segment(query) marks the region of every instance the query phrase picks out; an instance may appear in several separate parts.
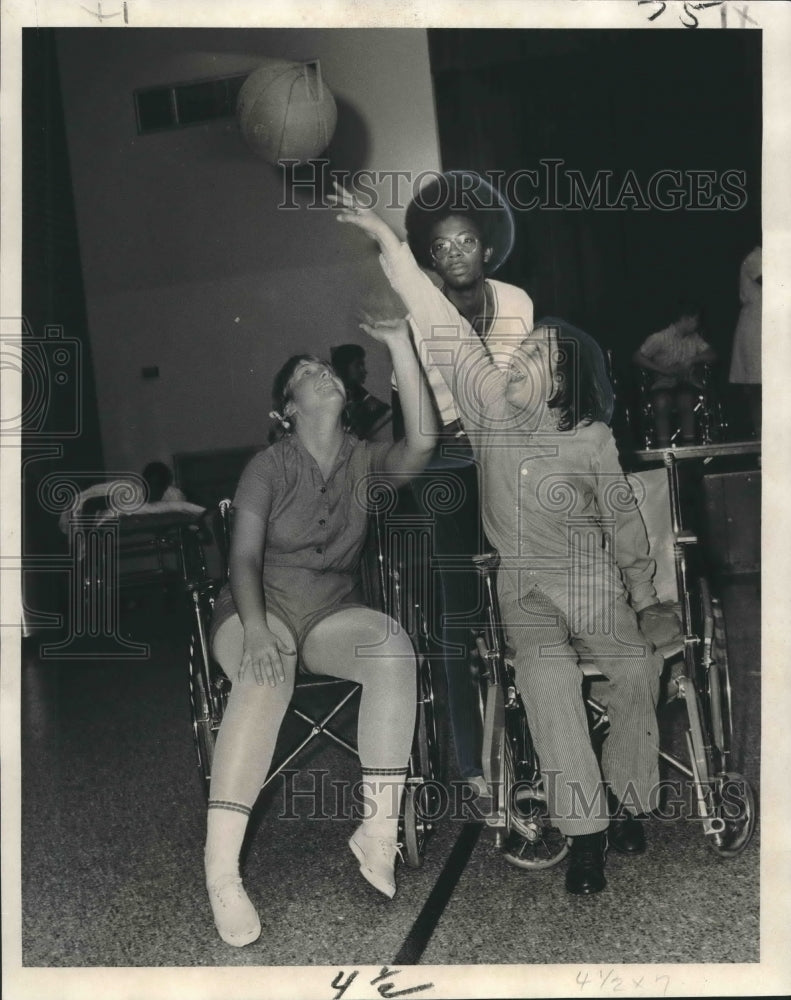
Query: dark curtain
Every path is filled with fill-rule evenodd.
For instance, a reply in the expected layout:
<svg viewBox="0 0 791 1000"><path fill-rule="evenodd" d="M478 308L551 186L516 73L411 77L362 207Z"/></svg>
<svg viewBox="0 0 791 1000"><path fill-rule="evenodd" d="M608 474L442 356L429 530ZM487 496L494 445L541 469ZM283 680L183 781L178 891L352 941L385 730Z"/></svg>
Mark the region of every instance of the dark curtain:
<svg viewBox="0 0 791 1000"><path fill-rule="evenodd" d="M22 551L27 563L23 583L27 622L31 632L52 622L45 616L64 609L65 576L56 561L66 553L66 545L45 487L51 474L85 473L100 478L103 465L78 240L53 29L24 29L23 34L22 150L23 164L22 293L21 351L22 365Z"/></svg>
<svg viewBox="0 0 791 1000"><path fill-rule="evenodd" d="M761 39L760 31L495 31L459 29L429 32L443 168L504 172L506 177L526 168L542 171L541 160L560 160L556 205L516 211L517 239L513 256L495 277L524 287L534 299L537 314L560 315L593 334L604 347L614 349L617 370L629 374L628 359L645 336L669 323L675 302L682 294L700 299L706 311L707 336L727 363L738 310L738 269L745 254L760 241ZM651 207L569 209L565 172L576 169L590 188L598 171L611 171L610 188L614 199L629 169L640 186L633 203L638 204L653 173L681 169L688 184L693 171L715 171L713 194L721 193L723 171L744 171L746 195L729 199L739 208L659 210ZM535 188L525 183L515 191L523 204ZM543 185L545 201L553 194Z"/></svg>

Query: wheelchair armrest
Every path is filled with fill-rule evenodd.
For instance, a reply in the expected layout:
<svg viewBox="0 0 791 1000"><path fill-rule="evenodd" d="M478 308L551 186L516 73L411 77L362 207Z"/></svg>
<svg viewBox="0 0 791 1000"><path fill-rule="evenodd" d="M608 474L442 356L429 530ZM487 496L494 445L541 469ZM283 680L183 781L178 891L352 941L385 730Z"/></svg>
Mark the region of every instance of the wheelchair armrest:
<svg viewBox="0 0 791 1000"><path fill-rule="evenodd" d="M683 653L685 644L683 635L668 644L663 646L656 647L656 652L662 657L665 662L674 659Z"/></svg>

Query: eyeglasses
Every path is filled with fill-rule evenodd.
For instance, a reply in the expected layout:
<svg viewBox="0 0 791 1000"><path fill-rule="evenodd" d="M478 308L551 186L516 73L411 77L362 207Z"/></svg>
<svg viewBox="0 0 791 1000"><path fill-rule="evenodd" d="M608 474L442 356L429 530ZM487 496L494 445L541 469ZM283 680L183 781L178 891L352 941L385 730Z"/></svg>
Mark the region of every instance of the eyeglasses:
<svg viewBox="0 0 791 1000"><path fill-rule="evenodd" d="M449 254L452 245L465 254L472 254L480 244L480 240L474 235L470 233L462 233L450 238L439 238L433 241L430 246L431 256L438 260L445 258Z"/></svg>

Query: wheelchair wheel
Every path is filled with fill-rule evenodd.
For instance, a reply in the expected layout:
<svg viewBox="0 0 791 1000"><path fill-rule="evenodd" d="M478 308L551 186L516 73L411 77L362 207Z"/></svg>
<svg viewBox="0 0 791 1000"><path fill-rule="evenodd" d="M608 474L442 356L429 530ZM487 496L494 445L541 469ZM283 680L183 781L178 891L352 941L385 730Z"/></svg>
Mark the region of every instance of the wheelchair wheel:
<svg viewBox="0 0 791 1000"><path fill-rule="evenodd" d="M711 661L708 667L706 681L706 692L710 710L710 723L712 740L720 755L720 768L724 769L727 765L732 743L732 713L731 690L728 659L727 638L721 604L717 598L712 598L713 632L711 648Z"/></svg>
<svg viewBox="0 0 791 1000"><path fill-rule="evenodd" d="M193 736L203 787L208 796L211 777L216 736L226 706L230 683L209 657L206 627L212 608L212 594L195 591L193 595L195 615L189 650L190 698Z"/></svg>
<svg viewBox="0 0 791 1000"><path fill-rule="evenodd" d="M440 766L434 699L430 665L424 656L420 661L419 672L419 699L413 750L410 760L410 772L404 794L402 841L404 848L404 859L407 865L416 868L422 865L426 842L432 831L441 807L438 779Z"/></svg>
<svg viewBox="0 0 791 1000"><path fill-rule="evenodd" d="M195 661L199 654L193 646L190 657L190 694L193 736L197 757L197 762L207 794L211 777L214 751L215 733L212 724L209 695L205 687L204 679L198 665Z"/></svg>
<svg viewBox="0 0 791 1000"><path fill-rule="evenodd" d="M714 852L724 858L732 858L738 856L748 845L754 832L756 817L756 805L754 793L747 779L735 772L726 772L715 776L712 783L711 800L715 815L724 822L724 829L708 838L709 845Z"/></svg>
<svg viewBox="0 0 791 1000"><path fill-rule="evenodd" d="M550 868L561 862L568 852L569 846L565 837L549 820L546 800L523 709L514 709L507 723L503 760L503 803L506 827L502 851L507 862L522 869L539 870Z"/></svg>
<svg viewBox="0 0 791 1000"><path fill-rule="evenodd" d="M427 841L434 828L434 822L441 807L441 802L438 787L435 782L427 783L419 779L408 779L404 795L403 818L403 855L405 863L412 868L422 867Z"/></svg>

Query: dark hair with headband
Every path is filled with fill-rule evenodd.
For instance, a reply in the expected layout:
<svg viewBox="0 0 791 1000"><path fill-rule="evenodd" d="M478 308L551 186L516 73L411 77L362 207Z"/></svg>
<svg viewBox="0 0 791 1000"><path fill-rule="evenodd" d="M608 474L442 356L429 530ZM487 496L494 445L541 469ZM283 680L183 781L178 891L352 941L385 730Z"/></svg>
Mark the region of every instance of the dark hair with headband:
<svg viewBox="0 0 791 1000"><path fill-rule="evenodd" d="M588 424L597 420L609 424L613 414L614 400L612 387L603 353L596 340L584 331L557 317L545 317L535 324L535 329L544 328L554 331L557 342L551 353L551 366L556 388L548 403L549 408L558 411L558 428L562 431L571 430L580 423Z"/></svg>
<svg viewBox="0 0 791 1000"><path fill-rule="evenodd" d="M433 268L430 246L433 228L438 222L455 215L468 217L479 233L485 247L491 247L493 252L484 269L487 275L497 270L509 256L514 240L514 224L510 209L504 198L481 176L471 171L450 171L435 176L418 191L406 210L405 223L408 244L417 262L424 268Z"/></svg>

